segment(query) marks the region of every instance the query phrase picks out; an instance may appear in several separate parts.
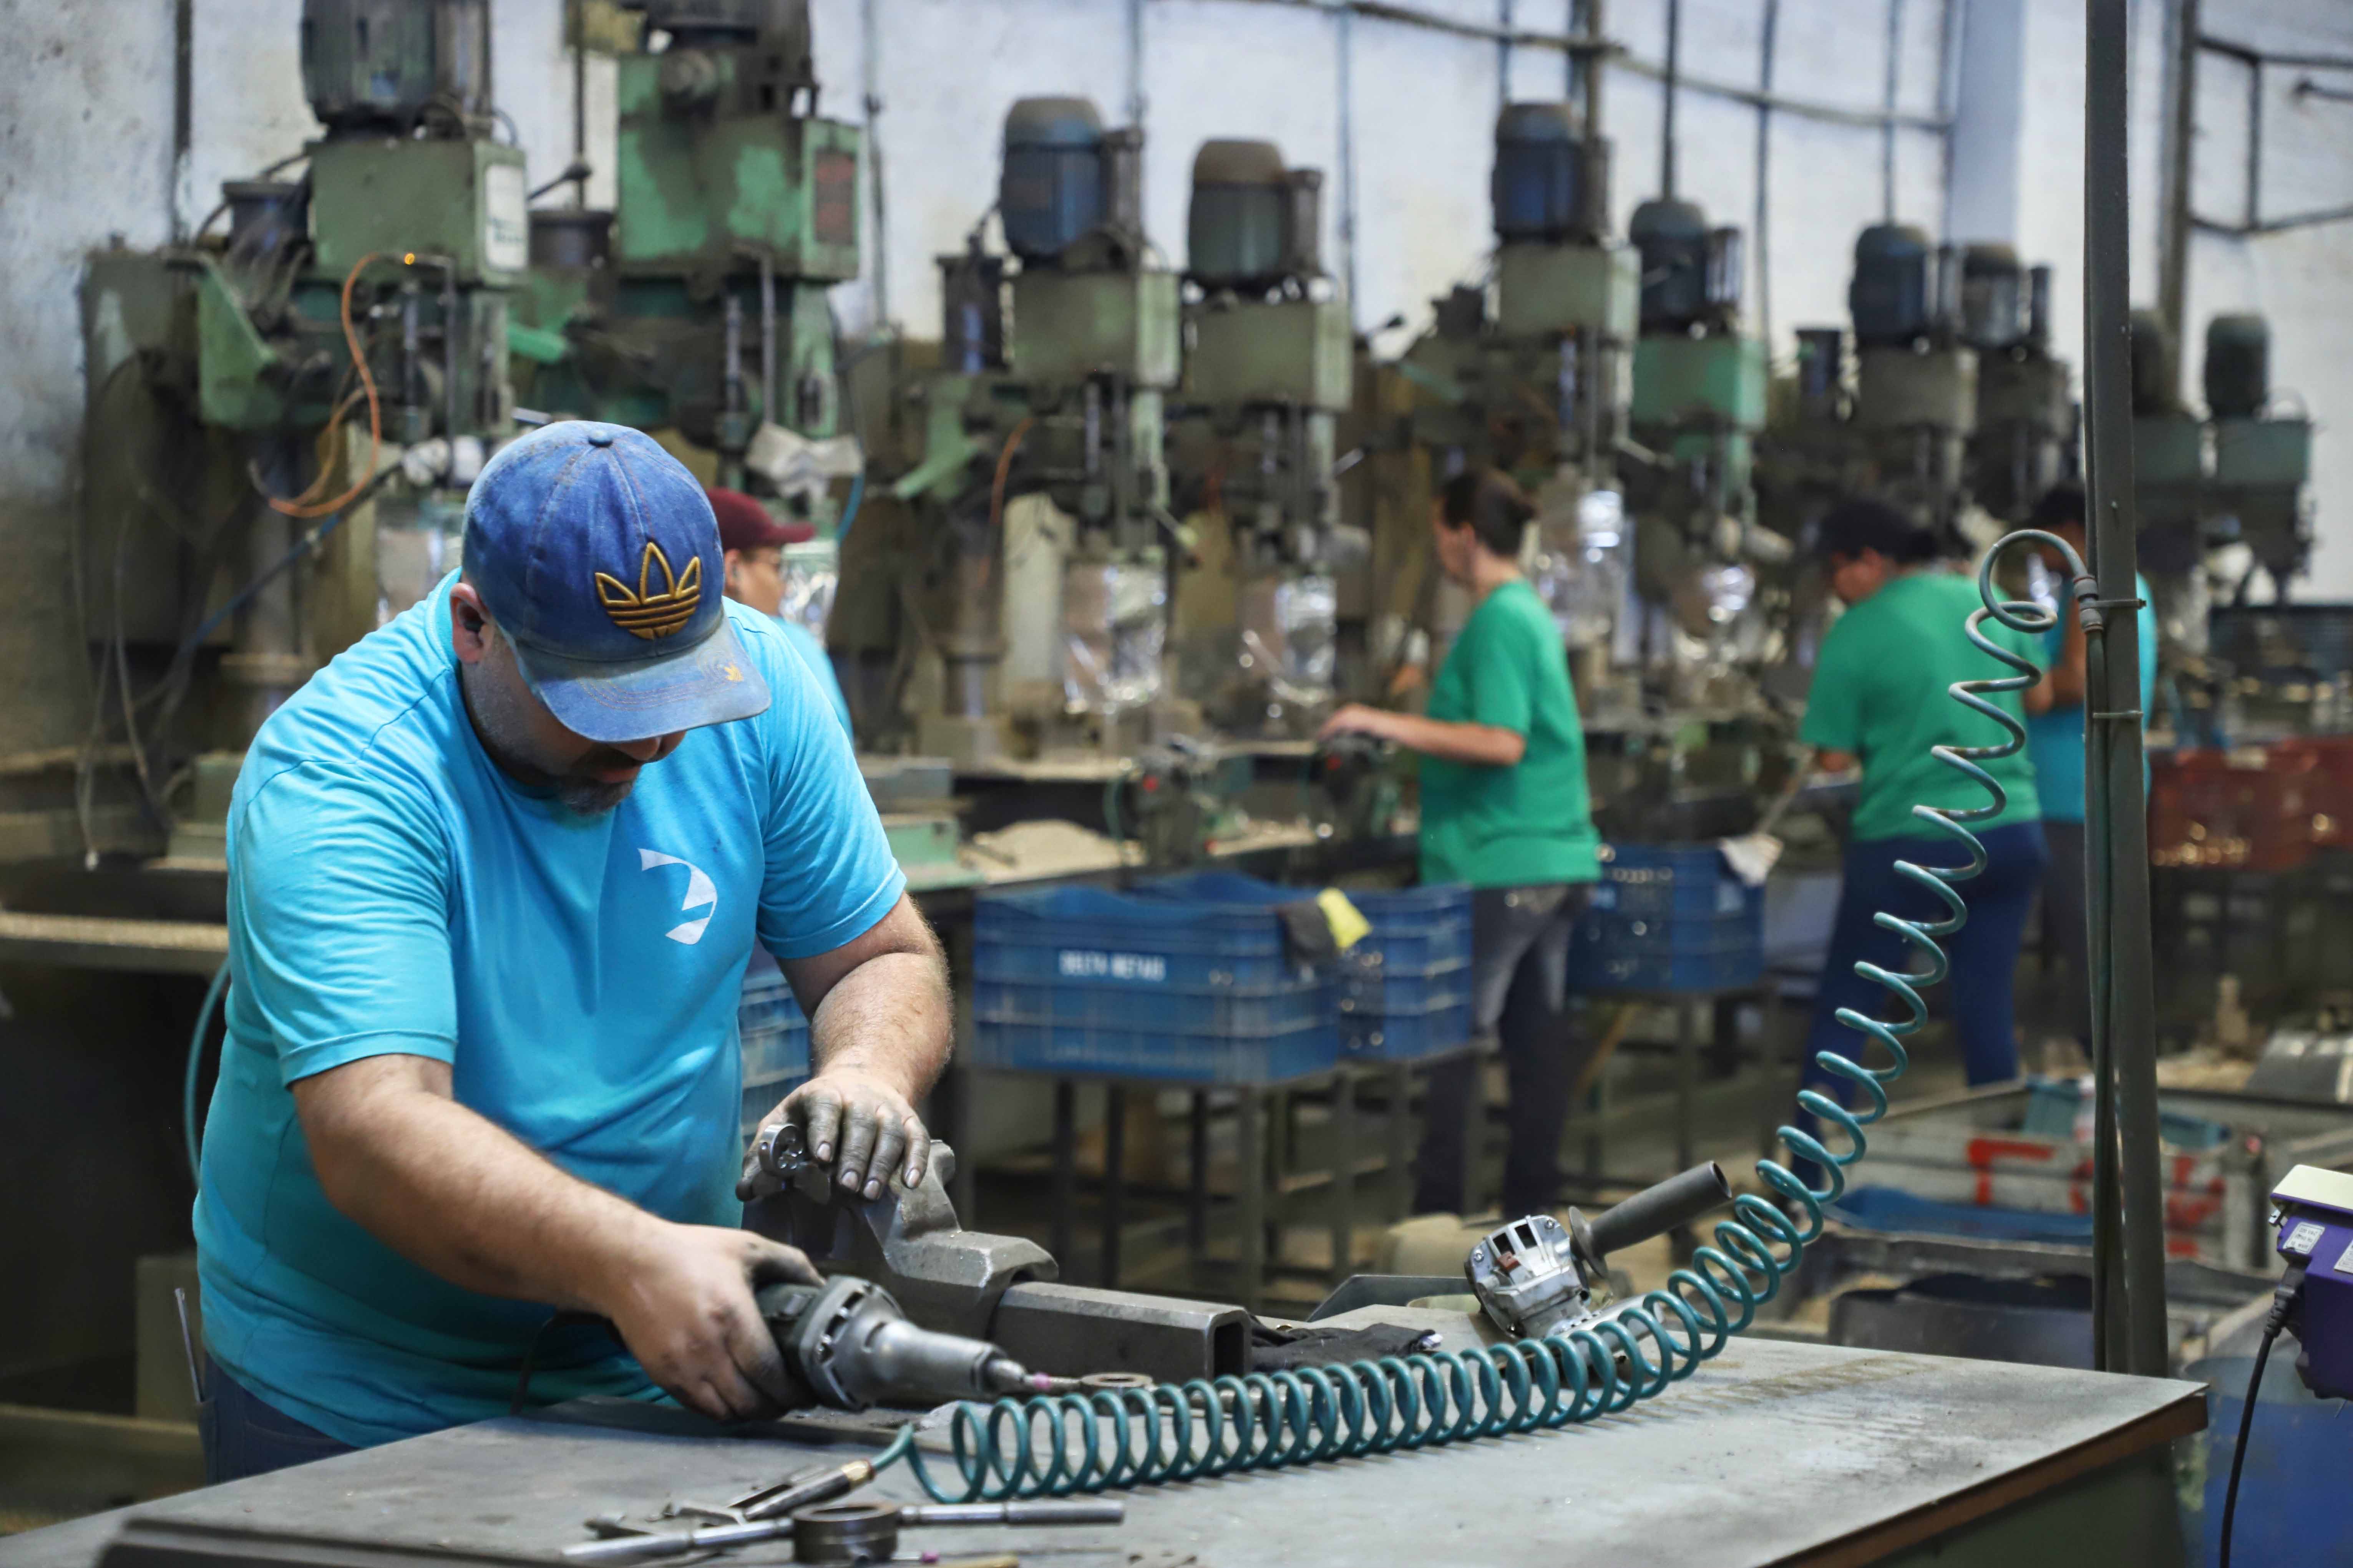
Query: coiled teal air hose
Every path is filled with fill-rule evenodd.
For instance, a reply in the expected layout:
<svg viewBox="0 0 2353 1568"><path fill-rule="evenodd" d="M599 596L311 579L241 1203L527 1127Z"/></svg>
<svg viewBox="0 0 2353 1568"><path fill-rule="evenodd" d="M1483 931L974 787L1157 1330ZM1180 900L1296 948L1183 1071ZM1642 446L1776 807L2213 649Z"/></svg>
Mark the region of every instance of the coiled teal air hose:
<svg viewBox="0 0 2353 1568"><path fill-rule="evenodd" d="M1988 805L1956 809L1916 805L1912 813L1967 850L1965 865L1939 868L1899 861L1896 871L1944 904L1943 919L1913 921L1882 910L1875 923L1902 936L1925 963L1903 973L1860 963L1856 971L1902 1000L1908 1016L1890 1025L1842 1008L1836 1018L1883 1049L1887 1061L1877 1067L1826 1050L1815 1058L1824 1070L1860 1088L1868 1104L1857 1111L1810 1088L1797 1095L1798 1105L1841 1133L1841 1151L1796 1125L1777 1129L1783 1146L1824 1173L1825 1185L1813 1189L1780 1161L1759 1160L1757 1175L1804 1218L1750 1193L1666 1285L1563 1335L1480 1348L1168 1384L965 1404L952 1415L948 1436L961 1488L935 1479L908 1427L876 1459L878 1469L904 1459L927 1494L942 1502L1057 1496L1293 1466L1567 1426L1625 1410L1689 1375L1750 1324L1822 1230L1823 1208L1846 1192L1845 1172L1866 1153L1866 1130L1888 1110L1887 1086L1909 1066L1903 1041L1927 1020L1921 991L1944 980L1950 965L1941 944L1964 925L1968 912L1957 886L1986 869L1987 851L1968 825L1997 817L2008 805L2005 792L1981 763L2018 753L2026 740L2023 725L1989 699L2033 686L2038 666L1986 637L1989 618L2023 634L2047 633L2058 616L2034 602L1997 600L1991 574L2001 552L2028 539L2057 548L2072 566L2079 602L2095 592L2077 556L2052 534L2021 531L1989 551L1978 573L1981 606L1965 623L1969 641L2016 673L1954 683L1950 697L2000 726L2007 738L1997 746L1936 746L1932 755L1988 792Z"/></svg>

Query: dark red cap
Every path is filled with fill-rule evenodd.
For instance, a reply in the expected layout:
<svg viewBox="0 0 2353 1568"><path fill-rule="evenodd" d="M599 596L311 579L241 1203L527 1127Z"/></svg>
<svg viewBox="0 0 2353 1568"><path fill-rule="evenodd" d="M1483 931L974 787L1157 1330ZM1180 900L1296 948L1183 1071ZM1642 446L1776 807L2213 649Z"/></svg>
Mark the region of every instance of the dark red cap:
<svg viewBox="0 0 2353 1568"><path fill-rule="evenodd" d="M712 487L706 492L717 521L722 549L742 551L804 542L815 537L815 528L808 523L779 521L752 496L737 490Z"/></svg>

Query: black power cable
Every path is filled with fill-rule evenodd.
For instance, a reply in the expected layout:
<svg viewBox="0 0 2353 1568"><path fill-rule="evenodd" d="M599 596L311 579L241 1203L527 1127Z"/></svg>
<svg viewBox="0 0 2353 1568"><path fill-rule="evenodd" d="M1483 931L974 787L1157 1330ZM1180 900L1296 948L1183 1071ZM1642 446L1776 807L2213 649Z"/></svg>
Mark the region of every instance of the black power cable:
<svg viewBox="0 0 2353 1568"><path fill-rule="evenodd" d="M2244 1394L2241 1421L2227 1488L2220 1538L2219 1568L2230 1568L2236 1502L2253 1415L2269 1354L2277 1337L2300 1297L2307 1268L2301 1263L2291 1266L2275 1289L2273 1307L2267 1316L2249 1383Z"/></svg>

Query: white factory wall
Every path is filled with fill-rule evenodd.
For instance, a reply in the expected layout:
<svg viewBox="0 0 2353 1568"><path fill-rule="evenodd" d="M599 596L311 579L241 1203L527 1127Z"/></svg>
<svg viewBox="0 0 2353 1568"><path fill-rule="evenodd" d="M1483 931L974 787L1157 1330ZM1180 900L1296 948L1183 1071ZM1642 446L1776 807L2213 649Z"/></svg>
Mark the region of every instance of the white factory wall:
<svg viewBox="0 0 2353 1568"><path fill-rule="evenodd" d="M1377 343L1393 353L1428 320L1428 300L1484 266L1489 135L1506 70L1514 97L1558 96L1567 73L1559 51L1491 41L1264 0L815 0L825 111L860 121L871 96L884 197L863 279L836 292L844 326L862 331L883 311L917 336L936 331L936 256L955 247L993 200L997 129L1007 105L1022 94L1082 92L1123 121L1140 94L1147 133L1147 223L1160 246L1181 263L1188 164L1205 137L1268 136L1295 163L1324 168L1327 262L1354 279L1359 328L1406 319ZM297 0L194 0L192 151L175 179L172 164L173 0L0 0L13 57L0 85L0 515L16 582L60 584L83 402L74 294L83 253L111 241L153 246L210 211L221 182L293 153L311 130L295 68ZM1930 119L1955 102L1964 129L1948 182L1942 138L1911 127L1894 134L1894 213L1957 239L2004 238L2055 268L2059 342L2073 356L2080 335L2081 0L1911 0L1900 5L1895 100L1905 114ZM1757 110L1693 89L1679 106L1679 190L1749 233L1751 316L1768 307L1778 357L1797 325L1840 321L1853 235L1884 211L1879 131L1785 112L1771 116L1763 246L1757 242ZM2319 416L2315 490L2323 531L2311 596L2353 594L2353 224L2246 239L2200 233L2192 249L2192 328L2221 309L2263 309L2274 321L2274 377ZM1875 111L1887 74L1887 0L1781 0L1772 87L1788 97ZM573 155L575 79L559 0L496 0L496 86L540 184ZM2293 94L2301 71L2269 72L2263 201L2266 216L2353 201L2353 106ZM1630 56L1605 74L1605 120L1616 145L1619 220L1659 186L1663 0L1610 0L1607 26ZM2135 296L2152 295L2164 0L2135 0ZM2197 190L2201 213L2235 217L2243 206L2244 69L2211 54L2201 73ZM1764 0L1683 0L1682 68L1694 79L1757 85ZM2239 0L2206 8L2208 29L2263 46L2353 52L2353 8L2333 0ZM0 658L62 691L80 679L61 591L0 616ZM592 202L610 201L612 67L592 58L586 73ZM70 713L29 717L9 705L0 746L58 743L74 737ZM1421 10L1474 26L1495 23L1502 0L1419 0ZM1560 29L1568 0L1514 0L1519 27ZM1354 153L1356 243L1344 243L1343 121Z"/></svg>

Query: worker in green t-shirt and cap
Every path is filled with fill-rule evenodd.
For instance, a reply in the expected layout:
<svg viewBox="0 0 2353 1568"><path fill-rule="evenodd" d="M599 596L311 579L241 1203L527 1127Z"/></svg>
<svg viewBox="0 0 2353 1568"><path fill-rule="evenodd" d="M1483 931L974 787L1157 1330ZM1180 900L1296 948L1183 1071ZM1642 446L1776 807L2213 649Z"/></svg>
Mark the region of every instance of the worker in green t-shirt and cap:
<svg viewBox="0 0 2353 1568"><path fill-rule="evenodd" d="M1558 1149L1571 1088L1588 1051L1567 1007L1567 963L1571 933L1599 875L1599 839L1591 819L1581 727L1559 628L1517 564L1533 507L1517 487L1499 473L1470 470L1443 485L1432 515L1437 563L1476 603L1430 688L1427 718L1349 704L1328 720L1324 733L1364 732L1420 753L1420 878L1425 884L1460 883L1472 888L1472 1023L1475 1038L1498 1042L1510 1079L1502 1209L1508 1216L1552 1209L1558 1194ZM1466 1119L1478 1074L1475 1060L1460 1057L1430 1070L1414 1210L1461 1213L1466 1205Z"/></svg>

